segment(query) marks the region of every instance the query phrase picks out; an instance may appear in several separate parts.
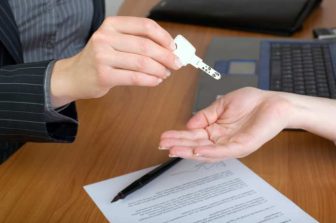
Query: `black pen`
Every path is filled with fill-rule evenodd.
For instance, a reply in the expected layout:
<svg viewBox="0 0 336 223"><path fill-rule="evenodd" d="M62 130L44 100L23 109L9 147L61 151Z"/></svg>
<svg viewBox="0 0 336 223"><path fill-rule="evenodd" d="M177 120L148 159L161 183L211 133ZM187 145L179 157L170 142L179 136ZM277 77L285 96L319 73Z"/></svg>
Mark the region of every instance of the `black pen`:
<svg viewBox="0 0 336 223"><path fill-rule="evenodd" d="M141 188L159 176L167 170L173 166L181 160L183 159L181 158L172 158L152 170L135 181L128 186L117 194L113 199L111 203L124 198L135 191L139 190Z"/></svg>

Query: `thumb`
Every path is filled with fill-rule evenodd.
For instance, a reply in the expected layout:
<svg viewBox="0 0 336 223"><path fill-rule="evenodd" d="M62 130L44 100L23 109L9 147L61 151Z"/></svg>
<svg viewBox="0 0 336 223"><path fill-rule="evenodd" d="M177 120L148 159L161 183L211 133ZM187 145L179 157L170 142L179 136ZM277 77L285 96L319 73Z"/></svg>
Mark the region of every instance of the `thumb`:
<svg viewBox="0 0 336 223"><path fill-rule="evenodd" d="M222 103L222 97L221 99L214 102L213 104L206 108L198 112L188 121L187 126L188 129L195 129L204 128L216 122L222 113L224 109L224 103Z"/></svg>

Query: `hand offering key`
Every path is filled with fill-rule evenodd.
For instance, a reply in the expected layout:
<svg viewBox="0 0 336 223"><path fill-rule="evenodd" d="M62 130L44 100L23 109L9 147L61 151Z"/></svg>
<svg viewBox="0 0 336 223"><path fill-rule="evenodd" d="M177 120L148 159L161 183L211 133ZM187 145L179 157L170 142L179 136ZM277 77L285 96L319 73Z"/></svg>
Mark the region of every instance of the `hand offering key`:
<svg viewBox="0 0 336 223"><path fill-rule="evenodd" d="M180 60L183 66L185 66L188 64L190 64L196 68L198 68L202 70L209 75L217 80L221 79L221 74L203 62L203 60L197 56L196 55L196 50L194 46L186 39L181 35L177 35L174 41L176 45L176 49L174 53Z"/></svg>

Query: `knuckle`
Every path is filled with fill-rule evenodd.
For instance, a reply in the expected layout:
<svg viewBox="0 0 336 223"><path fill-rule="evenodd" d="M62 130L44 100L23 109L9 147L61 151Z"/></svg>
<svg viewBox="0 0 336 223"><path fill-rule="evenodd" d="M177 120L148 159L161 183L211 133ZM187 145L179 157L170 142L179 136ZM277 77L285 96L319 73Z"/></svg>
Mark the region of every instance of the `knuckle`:
<svg viewBox="0 0 336 223"><path fill-rule="evenodd" d="M167 53L166 57L168 61L172 64L175 64L176 56L172 53Z"/></svg>
<svg viewBox="0 0 336 223"><path fill-rule="evenodd" d="M95 64L102 64L105 59L106 56L104 56L106 55L98 51L95 51L93 55L93 60Z"/></svg>
<svg viewBox="0 0 336 223"><path fill-rule="evenodd" d="M109 16L105 18L103 22L103 26L112 26L114 22L115 18L113 17Z"/></svg>
<svg viewBox="0 0 336 223"><path fill-rule="evenodd" d="M91 40L93 47L96 47L100 45L104 40L104 38L102 34L98 31L96 32L92 35Z"/></svg>
<svg viewBox="0 0 336 223"><path fill-rule="evenodd" d="M141 85L141 81L140 77L137 72L131 72L130 78L131 82L132 85L136 85L137 86Z"/></svg>
<svg viewBox="0 0 336 223"><path fill-rule="evenodd" d="M108 70L102 66L98 66L96 69L97 74L96 79L97 92L96 95L98 95L98 97L102 96L98 93L101 92L105 92L109 87L109 75L110 77Z"/></svg>
<svg viewBox="0 0 336 223"><path fill-rule="evenodd" d="M116 32L117 33L114 33L107 38L106 42L114 49L116 45L117 46L119 43L120 45L120 40L122 39L121 36L121 34Z"/></svg>
<svg viewBox="0 0 336 223"><path fill-rule="evenodd" d="M106 72L106 71L103 66L97 66L96 68L97 76L98 84L100 85L104 85L105 82L106 84L106 74L105 76Z"/></svg>
<svg viewBox="0 0 336 223"><path fill-rule="evenodd" d="M135 66L136 70L141 71L145 71L146 69L149 65L149 59L145 57L139 57L136 59L136 63Z"/></svg>
<svg viewBox="0 0 336 223"><path fill-rule="evenodd" d="M156 60L160 61L162 63L168 65L166 66L174 67L175 61L175 57L176 59L175 55L163 49L159 48L155 50L157 50L157 53L155 54Z"/></svg>
<svg viewBox="0 0 336 223"><path fill-rule="evenodd" d="M145 39L140 39L138 45L139 43L140 52L144 55L148 55L150 53L151 49L151 43L150 45L149 40Z"/></svg>
<svg viewBox="0 0 336 223"><path fill-rule="evenodd" d="M163 66L159 64L157 64L153 63L155 64L151 66L151 71L152 75L153 75L160 78L165 78L169 77L167 75L167 69Z"/></svg>
<svg viewBox="0 0 336 223"><path fill-rule="evenodd" d="M143 27L146 32L150 32L154 31L157 27L157 23L154 21L150 19L145 18L143 22Z"/></svg>
<svg viewBox="0 0 336 223"><path fill-rule="evenodd" d="M175 64L176 56L174 54L170 53L163 53L162 56L162 61L163 61L172 68L177 69L175 68Z"/></svg>
<svg viewBox="0 0 336 223"><path fill-rule="evenodd" d="M162 67L158 69L157 73L156 73L158 77L163 78L164 78L164 79L168 77L167 72L168 74L168 70L166 68Z"/></svg>

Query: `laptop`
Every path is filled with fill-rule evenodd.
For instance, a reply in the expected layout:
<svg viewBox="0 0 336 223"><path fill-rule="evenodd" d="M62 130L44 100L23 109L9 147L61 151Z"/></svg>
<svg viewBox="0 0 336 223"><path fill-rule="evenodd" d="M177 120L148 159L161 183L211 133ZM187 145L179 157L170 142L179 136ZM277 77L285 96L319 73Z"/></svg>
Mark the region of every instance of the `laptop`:
<svg viewBox="0 0 336 223"><path fill-rule="evenodd" d="M271 40L264 39L244 38L214 38L211 43L204 58L205 62L212 66L222 74L222 79L217 81L201 73L200 76L193 112L196 112L208 106L220 96L237 89L248 86L256 87L261 89L277 91L291 92L304 95L331 98L336 98L336 41L275 39Z"/></svg>

